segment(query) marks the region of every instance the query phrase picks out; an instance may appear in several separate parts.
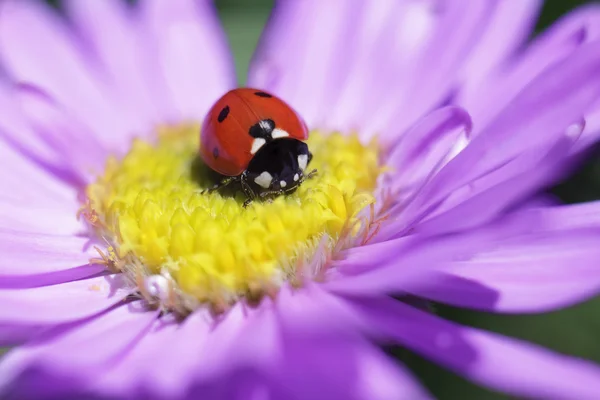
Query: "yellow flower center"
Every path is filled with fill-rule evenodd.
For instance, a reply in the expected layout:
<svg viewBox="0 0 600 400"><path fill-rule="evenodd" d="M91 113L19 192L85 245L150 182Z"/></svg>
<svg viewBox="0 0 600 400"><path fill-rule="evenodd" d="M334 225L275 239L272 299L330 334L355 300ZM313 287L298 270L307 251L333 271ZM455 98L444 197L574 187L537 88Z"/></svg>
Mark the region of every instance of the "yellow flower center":
<svg viewBox="0 0 600 400"><path fill-rule="evenodd" d="M354 136L312 132L308 144L313 156L310 167L318 169L318 175L302 184L294 193L277 197L270 201L255 201L246 208L241 207L245 199L242 190L224 190L220 192L202 193L203 189L211 187L215 184L214 176L198 158L199 128L195 126L159 129L157 140L152 143L136 139L127 155L120 159L112 158L108 160L104 174L86 188L88 202L83 211L97 234L109 244L108 253L101 252L104 262L114 269L126 273L144 297L159 298L163 306L181 311L205 304L219 309L244 297L251 299L272 293L283 282L300 283L304 278L319 279L313 267L309 273L305 267L321 242L333 250L346 233L359 231L361 223L357 213L375 201L372 193L381 170L376 143L364 145ZM158 286L166 282L162 296L146 284L151 277L158 277Z"/></svg>

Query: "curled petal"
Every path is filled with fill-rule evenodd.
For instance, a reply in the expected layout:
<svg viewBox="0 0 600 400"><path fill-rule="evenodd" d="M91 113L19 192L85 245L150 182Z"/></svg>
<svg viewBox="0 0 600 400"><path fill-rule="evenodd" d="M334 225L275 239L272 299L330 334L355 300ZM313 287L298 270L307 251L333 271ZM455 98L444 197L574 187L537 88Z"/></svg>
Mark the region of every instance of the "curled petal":
<svg viewBox="0 0 600 400"><path fill-rule="evenodd" d="M386 176L386 180L391 189L403 197L408 196L443 166L463 142L467 140L472 127L469 114L461 108L449 106L436 110L422 119L403 136L387 158L386 164L394 169Z"/></svg>
<svg viewBox="0 0 600 400"><path fill-rule="evenodd" d="M472 139L468 146L442 168L438 173L418 194L415 199L403 212L403 218L417 220L429 214L457 190L471 184L476 180L502 169L506 171L495 178L497 182L505 181L530 170L531 166L523 158L528 152L540 148L558 146L560 140L575 141L578 137L573 137L570 125L582 120L582 115L600 99L600 40L583 46L571 57L557 64L536 79L512 102L477 136ZM539 188L540 181L534 180L536 184L528 188L532 191ZM495 202L500 206L507 206L507 203ZM542 179L541 183L546 185L547 181Z"/></svg>

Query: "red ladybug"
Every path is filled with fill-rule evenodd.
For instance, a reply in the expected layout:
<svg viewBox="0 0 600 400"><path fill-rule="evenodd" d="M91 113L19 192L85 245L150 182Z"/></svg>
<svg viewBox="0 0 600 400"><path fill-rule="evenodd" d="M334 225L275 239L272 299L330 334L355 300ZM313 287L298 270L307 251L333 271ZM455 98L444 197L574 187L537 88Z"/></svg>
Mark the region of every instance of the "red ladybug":
<svg viewBox="0 0 600 400"><path fill-rule="evenodd" d="M221 97L210 109L202 125L200 145L200 154L205 164L218 173L225 177L209 191L217 190L233 182L239 182L247 198L244 207L258 196L262 198L273 195L278 195L293 191L305 180L315 175L317 170L305 172L313 156L305 142L309 135L307 127L301 117L284 101L267 92L249 88L239 88L230 91Z"/></svg>

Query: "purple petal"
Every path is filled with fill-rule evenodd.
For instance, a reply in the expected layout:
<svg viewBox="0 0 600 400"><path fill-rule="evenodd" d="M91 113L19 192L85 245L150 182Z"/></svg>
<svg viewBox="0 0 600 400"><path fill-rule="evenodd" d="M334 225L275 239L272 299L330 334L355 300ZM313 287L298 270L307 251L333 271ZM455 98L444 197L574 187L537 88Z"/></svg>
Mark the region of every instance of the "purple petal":
<svg viewBox="0 0 600 400"><path fill-rule="evenodd" d="M489 21L493 16L492 10L494 5L492 2L466 2L458 0L454 0L437 4L437 8L432 11L439 14L439 20L427 44L422 50L422 54L413 64L408 72L401 80L404 86L402 90L406 94L402 103L396 103L390 102L392 108L385 107L376 114L378 118L369 126L369 130L376 132L389 132L396 137L415 121L450 96L456 84L456 74L465 58L477 43L481 35L485 30Z"/></svg>
<svg viewBox="0 0 600 400"><path fill-rule="evenodd" d="M330 318L335 318L333 297L314 288L307 296L301 290L286 298L277 300L276 306L281 309L281 314L276 314L268 302L257 309L244 309L238 305L212 328L209 316L202 313L194 314L180 326L157 323L154 329L141 339L129 353L94 385L97 390L114 395L141 398L147 393L172 398L181 398L193 388L202 393L238 393L245 386L247 396L253 391L271 393L284 389L291 396L301 398L310 390L314 399L346 398L351 399L368 399L429 398L423 390L406 371L391 362L370 344L357 336L344 334L345 339L334 336L327 339L328 330L317 326L317 320L322 320L323 314L316 303L328 297L325 307ZM235 386L228 389L211 387L235 378ZM295 319L300 312L302 321L311 321L305 330L301 321ZM353 321L345 324L345 333L352 332ZM340 379L347 381L353 375L352 385L339 384ZM289 305L297 305L291 316L286 313ZM165 370L164 365L173 365L177 364L177 368ZM297 368L305 372L299 374L289 368ZM311 295L320 293L320 297L314 300ZM350 373L340 370L344 366Z"/></svg>
<svg viewBox="0 0 600 400"><path fill-rule="evenodd" d="M41 333L46 329L52 329L44 326L28 325L19 325L11 323L0 324L0 346L7 348L23 344Z"/></svg>
<svg viewBox="0 0 600 400"><path fill-rule="evenodd" d="M166 2L159 0L149 0L140 4L143 19L149 29L148 33L156 46L155 51L159 61L166 94L171 101L174 108L176 121L187 120L200 122L214 101L235 85L235 78L232 59L225 40L225 35L219 24L214 6L211 1L177 0Z"/></svg>
<svg viewBox="0 0 600 400"><path fill-rule="evenodd" d="M36 163L4 142L3 137L2 118L0 118L0 159L9 168L0 168L0 183L6 190L0 191L0 202L17 205L21 207L20 215L26 213L29 206L51 208L61 213L75 213L78 207L76 189L62 180L63 176L54 175L43 169L41 165Z"/></svg>
<svg viewBox="0 0 600 400"><path fill-rule="evenodd" d="M353 301L357 311L371 326L374 333L381 337L388 338L430 359L478 384L519 397L573 399L594 399L600 391L600 368L591 362L562 355L522 341L452 323L389 298Z"/></svg>
<svg viewBox="0 0 600 400"><path fill-rule="evenodd" d="M167 398L178 398L198 386L205 389L214 382L219 382L237 371L261 371L271 367L278 359L280 352L279 328L269 304L258 309L245 309L239 303L216 323L209 314L200 311L193 315L181 325L157 322L151 331L116 365L94 384L95 389L115 395L129 397L138 392L138 397L143 398L143 393L158 394ZM163 365L178 365L166 372Z"/></svg>
<svg viewBox="0 0 600 400"><path fill-rule="evenodd" d="M510 171L502 177L502 182L525 171L531 167L519 160L523 168L509 166L527 151L555 142L565 135L569 136L568 127L580 120L582 116L600 96L600 41L581 47L573 56L557 64L534 80L484 131L474 138L465 149L444 166L403 213L402 218L418 218L437 206L453 192L502 167Z"/></svg>
<svg viewBox="0 0 600 400"><path fill-rule="evenodd" d="M464 63L461 69L462 75L466 81L465 86L472 88L481 84L482 80L486 78L490 72L504 65L525 42L532 31L542 5L542 0L524 0L516 2L497 1L491 18L486 29Z"/></svg>
<svg viewBox="0 0 600 400"><path fill-rule="evenodd" d="M485 26L487 4L454 1L437 8L429 2L402 2L386 1L356 4L341 1L328 4L316 1L277 2L250 68L249 83L274 91L295 106L312 127L359 131L363 137L368 137L375 132L379 133L393 121L391 129L383 131L383 138L390 142L401 135L416 118L447 96L452 77L465 52L477 38L474 32ZM405 110L415 104L415 96L419 97L415 111ZM397 112L401 108L403 118L397 118Z"/></svg>
<svg viewBox="0 0 600 400"><path fill-rule="evenodd" d="M85 398L84 394L92 394L89 390L94 382L131 350L132 346L145 335L157 316L156 312L135 311L134 303L116 309L88 321L64 327L58 327L45 335L41 335L35 342L15 348L3 358L0 364L0 397L9 394L16 398L77 398Z"/></svg>
<svg viewBox="0 0 600 400"><path fill-rule="evenodd" d="M94 266L78 267L87 264L89 259L98 255L84 251L89 240L85 237L76 237L84 232L83 226L76 218L75 214L78 206L75 198L76 194L72 188L64 187L49 175L6 147L0 146L0 154L11 168L0 169L0 184L9 189L0 196L0 249L3 253L3 258L0 262L0 287L33 286L83 278L105 270L102 266Z"/></svg>
<svg viewBox="0 0 600 400"><path fill-rule="evenodd" d="M469 110L477 126L485 126L507 106L533 80L547 69L558 62L572 56L574 52L585 43L591 42L600 37L600 7L591 4L582 7L564 16L534 40L516 60L503 67L504 69L491 76L485 81L468 88L461 94L457 102Z"/></svg>
<svg viewBox="0 0 600 400"><path fill-rule="evenodd" d="M457 306L504 312L535 312L551 310L571 305L596 295L600 290L600 275L596 273L600 249L596 246L600 235L600 202L574 206L553 207L529 205L520 211L506 215L495 223L468 230L464 233L437 237L419 234L365 246L346 251L344 260L334 262L334 266L342 272L350 269L351 274L334 276L324 285L330 290L343 293L408 293Z"/></svg>
<svg viewBox="0 0 600 400"><path fill-rule="evenodd" d="M468 259L472 254L505 236L510 229L517 230L527 228L526 221L509 220L506 227L498 228L492 226L459 234L430 237L426 235L414 235L358 247L341 253L346 259L333 262L332 266L341 273L332 276L325 284L326 288L335 292L364 294L391 293L401 292L427 279L429 273L433 269L454 260Z"/></svg>
<svg viewBox="0 0 600 400"><path fill-rule="evenodd" d="M377 268L388 260L406 255L411 255L414 250L419 248L422 243L422 237L415 235L407 235L385 241L366 243L340 252L339 256L331 262L331 268L329 273L340 272L344 275L353 275Z"/></svg>
<svg viewBox="0 0 600 400"><path fill-rule="evenodd" d="M156 322L151 330L121 359L93 385L94 391L111 395L132 398L142 398L150 393L161 398L184 398L191 393L211 394L236 398L244 391L245 398L253 393L277 393L285 391L288 396L303 398L302 394L312 389L314 399L341 398L330 395L343 393L347 399L369 399L429 398L410 375L394 364L373 347L360 338L334 340L336 345L324 346L323 336L310 336L304 331L282 333L269 306L258 310L245 310L237 306L212 328L208 315L201 313L193 315L181 325ZM348 380L348 375L339 369L343 366L355 376L351 384L338 385L340 379ZM303 370L302 375L289 370L294 366ZM177 368L165 369L163 365L176 365ZM308 364L314 365L313 369L301 368ZM310 351L296 352L307 347ZM305 386L303 379L311 384Z"/></svg>
<svg viewBox="0 0 600 400"><path fill-rule="evenodd" d="M369 344L365 346L353 346L359 350L356 350L358 354L356 362L358 367L359 379L357 383L357 398L367 400L422 399L431 399L433 398L417 380L409 370L398 363L398 361L390 358L378 349Z"/></svg>
<svg viewBox="0 0 600 400"><path fill-rule="evenodd" d="M0 290L5 289L16 290L49 286L90 278L109 275L109 273L104 265L95 265L85 264L56 270L51 272L14 275L0 275Z"/></svg>
<svg viewBox="0 0 600 400"><path fill-rule="evenodd" d="M20 104L23 115L32 129L36 131L44 144L58 154L61 160L80 175L82 180L90 181L103 171L105 162L109 154L108 149L109 144L95 138L92 130L72 116L58 104L49 95L38 88L26 85L21 85L14 90L13 100ZM27 142L22 145L27 148ZM20 136L17 140L24 140Z"/></svg>
<svg viewBox="0 0 600 400"><path fill-rule="evenodd" d="M321 129L346 132L355 130L365 138L373 132L366 132L364 128L372 118L371 104L374 110L387 101L397 102L398 98L391 98L390 92L394 92L394 96L401 96L402 92L385 86L397 81L418 54L423 44L434 27L435 16L424 2L400 2L392 0L383 0L376 3L362 2L343 20L350 24L340 25L341 30L338 34L342 43L330 54L334 53L334 63L326 80L329 84L322 94L320 105L321 109L314 123ZM267 31L265 42L278 32ZM268 56L277 57L278 48L273 48ZM324 34L331 35L332 30L327 30ZM345 7L351 2L341 2ZM310 94L305 100L310 104ZM285 33L285 26L278 29ZM320 7L319 2L315 2L316 7ZM305 19L310 24L310 16ZM296 40L302 36L295 35ZM327 67L324 63L320 68ZM341 16L334 13L337 18Z"/></svg>
<svg viewBox="0 0 600 400"><path fill-rule="evenodd" d="M597 244L600 237L600 203L595 202L582 205L528 209L508 217L526 220L531 230L524 232L519 230L510 237L491 243L489 247L478 251L468 260L446 263L412 287L403 286L410 293L452 305L499 312L544 312L572 305L594 296L600 292L600 276L596 263L600 256L600 249Z"/></svg>
<svg viewBox="0 0 600 400"><path fill-rule="evenodd" d="M129 142L132 135L132 117L120 105L121 99L113 93L103 84L101 76L103 72L95 60L95 56L80 38L76 38L76 32L72 29L53 12L40 2L11 0L4 3L0 17L0 58L11 77L16 81L39 87L48 93L80 120L85 122L93 129L96 136L111 141L116 149ZM42 36L44 41L39 41Z"/></svg>
<svg viewBox="0 0 600 400"><path fill-rule="evenodd" d="M164 92L163 77L151 42L147 40L140 20L127 4L120 0L88 1L68 0L63 3L67 13L83 37L90 42L97 54L100 62L112 79L109 83L118 96L123 99L129 113L136 116L136 131L143 133L152 128L154 124L164 122L168 117L168 99Z"/></svg>
<svg viewBox="0 0 600 400"><path fill-rule="evenodd" d="M225 372L231 368L250 366L250 368L258 366L263 367L271 365L278 359L280 347L279 328L270 302L265 301L256 309L245 309L243 304L238 304L225 315L223 319L214 324L199 355L200 359L210 359L215 360L214 364L196 369L195 373L196 379L206 380L213 374Z"/></svg>
<svg viewBox="0 0 600 400"><path fill-rule="evenodd" d="M356 317L351 308L335 294L330 292L326 286L306 282L301 289L286 287L282 288L275 303L278 320L288 330L299 334L310 333L308 334L338 332L343 334L352 326L356 327L361 325L362 321Z"/></svg>
<svg viewBox="0 0 600 400"><path fill-rule="evenodd" d="M7 165L14 165L15 169L22 169L28 178L26 181L16 174L14 169L6 169L0 172L0 179L8 184L13 190L0 192L0 198L8 198L19 199L27 204L41 199L36 194L36 187L31 183L37 183L41 188L63 186L62 192L74 191L74 187L81 186L84 181L79 172L70 165L68 160L61 159L60 155L50 147L38 133L32 130L17 102L14 101L14 86L0 83L0 107L3 111L0 121L0 152ZM25 191L33 192L31 196L22 196ZM47 201L51 202L54 200L53 196ZM40 177L34 182L28 181ZM63 184L57 186L58 181Z"/></svg>
<svg viewBox="0 0 600 400"><path fill-rule="evenodd" d="M24 204L17 201L13 201L6 199L0 199L0 231L10 231L48 235L72 236L79 234L83 231L83 226L81 222L77 220L72 210L67 211L60 208L47 205L37 204L24 206Z"/></svg>
<svg viewBox="0 0 600 400"><path fill-rule="evenodd" d="M88 249L89 238L51 234L38 234L4 230L0 230L0 252L4 255L0 261L0 276L23 276L53 272L70 268L75 266L87 264L90 258L99 256L94 249Z"/></svg>
<svg viewBox="0 0 600 400"><path fill-rule="evenodd" d="M0 296L3 306L0 310L0 320L1 324L13 323L17 325L28 325L57 324L84 318L94 315L122 301L129 292L124 286L120 275L111 275L64 283L51 286L45 286L27 289L0 289Z"/></svg>
<svg viewBox="0 0 600 400"><path fill-rule="evenodd" d="M557 142L548 148L543 146L539 149L527 151L512 160L503 166L453 193L442 205L416 226L412 229L421 233L438 234L469 229L490 220L520 200L523 200L537 192L537 188L548 185L566 176L573 168L573 164L569 165L565 160L562 164L555 161L567 158L573 146L573 139L567 137Z"/></svg>
<svg viewBox="0 0 600 400"><path fill-rule="evenodd" d="M342 299L325 291L318 285L310 285L297 290L283 289L275 302L281 333L281 358L285 363L285 367L276 364L269 376L284 387L290 389L294 396L299 398L332 399L336 398L355 399L418 399L430 397L412 376L409 372L389 359L371 344L356 334L357 330L368 329L350 306Z"/></svg>
<svg viewBox="0 0 600 400"><path fill-rule="evenodd" d="M188 317L184 324L166 323L157 320L147 334L136 343L119 362L115 364L93 384L95 390L109 393L114 396L137 398L134 393L139 392L138 398L142 398L144 393L151 393L159 398L183 398L190 389L195 380L196 370L200 368L209 368L220 361L215 359L200 358L210 332L210 317L199 313ZM175 368L164 368L165 365L178 366Z"/></svg>
<svg viewBox="0 0 600 400"><path fill-rule="evenodd" d="M575 154L590 148L593 144L597 143L600 138L600 103L594 111L587 114L585 118L586 124L585 128L581 137L577 142L573 151Z"/></svg>
<svg viewBox="0 0 600 400"><path fill-rule="evenodd" d="M383 355L374 345L359 337L330 335L312 337L295 335L292 331L285 334L282 358L285 362L285 366L280 368L276 377L277 382L291 391L297 398L316 399L350 399L357 400L427 399L431 397L414 379L408 372Z"/></svg>
<svg viewBox="0 0 600 400"><path fill-rule="evenodd" d="M392 167L393 171L386 175L385 186L390 185L390 189L404 197L408 196L433 174L442 167L444 163L452 156L461 140L468 138L471 128L471 121L467 112L461 108L453 107L446 107L437 110L423 118L405 134L395 146L387 158L386 165Z"/></svg>
<svg viewBox="0 0 600 400"><path fill-rule="evenodd" d="M457 185L467 183L529 147L552 140L563 134L570 125L580 120L585 112L600 96L600 40L591 44L583 46L566 61L559 63L536 79L488 126L471 143L462 153L451 162L442 174L457 174L459 168L461 177L452 184ZM469 164L468 173L464 176L465 164ZM451 185L449 181L439 185L441 186ZM444 190L436 187L435 192ZM445 177L440 176L440 182Z"/></svg>
<svg viewBox="0 0 600 400"><path fill-rule="evenodd" d="M324 2L311 0L299 2L287 1L276 2L267 26L251 63L248 81L249 85L270 90L290 103L305 119L311 128L321 119L324 104L335 104L327 101L340 90L340 84L345 81L349 66L347 62L345 50L349 49L349 43L354 40L362 7L342 1Z"/></svg>

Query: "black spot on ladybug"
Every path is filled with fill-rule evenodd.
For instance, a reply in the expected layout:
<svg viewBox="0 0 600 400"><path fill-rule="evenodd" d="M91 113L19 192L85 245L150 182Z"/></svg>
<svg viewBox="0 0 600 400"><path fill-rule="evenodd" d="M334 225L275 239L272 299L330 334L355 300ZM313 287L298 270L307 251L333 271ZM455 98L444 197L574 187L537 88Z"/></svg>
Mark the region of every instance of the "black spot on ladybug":
<svg viewBox="0 0 600 400"><path fill-rule="evenodd" d="M260 92L257 92L253 93L257 96L265 98L270 98L273 96L269 94L264 92L258 91Z"/></svg>
<svg viewBox="0 0 600 400"><path fill-rule="evenodd" d="M268 141L272 139L271 133L275 128L275 122L270 119L264 119L253 125L249 130L249 135L255 138L262 138Z"/></svg>
<svg viewBox="0 0 600 400"><path fill-rule="evenodd" d="M220 123L224 121L228 115L230 110L229 106L225 106L220 112L218 116L218 122Z"/></svg>
<svg viewBox="0 0 600 400"><path fill-rule="evenodd" d="M215 159L219 157L219 151L217 147L215 147L212 152L213 156Z"/></svg>

